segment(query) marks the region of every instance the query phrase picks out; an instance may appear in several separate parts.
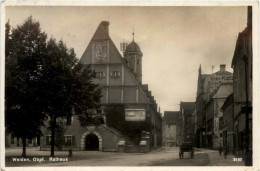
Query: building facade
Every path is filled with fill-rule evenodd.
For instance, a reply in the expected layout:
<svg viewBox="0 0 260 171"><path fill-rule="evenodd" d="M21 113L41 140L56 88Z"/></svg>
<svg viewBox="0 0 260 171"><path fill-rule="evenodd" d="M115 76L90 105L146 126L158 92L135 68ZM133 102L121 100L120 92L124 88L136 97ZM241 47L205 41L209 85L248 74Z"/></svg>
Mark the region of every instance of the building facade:
<svg viewBox="0 0 260 171"><path fill-rule="evenodd" d="M220 124L220 129L224 130L223 131L223 146L228 146L230 151L234 154L234 146L235 142L234 129L234 104L233 93L229 95L225 101L222 107L221 106L221 110L223 113L223 123L222 128Z"/></svg>
<svg viewBox="0 0 260 171"><path fill-rule="evenodd" d="M252 58L253 54L252 49L252 7L248 7L248 15L247 26L242 32L238 34L238 38L237 40L233 58L232 61L232 67L234 71L234 83L233 87L234 91L234 119L235 141L235 151L237 155L245 155L247 147L251 154L247 155L251 158L251 165L252 163L252 104L252 85L253 71L252 64L253 60Z"/></svg>
<svg viewBox="0 0 260 171"><path fill-rule="evenodd" d="M222 83L214 95L205 106L206 118L206 147L209 148L217 149L219 146L219 144L223 145L223 129L222 131L223 125L223 113L221 109L225 101L230 94L232 94L233 90L233 84L231 83Z"/></svg>
<svg viewBox="0 0 260 171"><path fill-rule="evenodd" d="M122 57L109 35L109 22L102 20L80 60L82 64L89 66L96 72L96 78L92 81L98 85L102 92L101 104L101 108L97 110L92 109L92 117L99 118L102 124L97 126L93 125L81 127L75 115L72 124L68 127L65 133L65 142L68 141L69 146L76 150L118 151L119 146L126 152L139 152L141 142L150 150L160 147L162 144L162 120L161 115L157 109L157 103L147 85L142 84L142 61L143 55L139 46L134 40L125 48ZM44 132L46 136L41 138L41 149L48 149L50 140L48 136L48 132Z"/></svg>
<svg viewBox="0 0 260 171"><path fill-rule="evenodd" d="M196 111L196 146L199 147L206 147L206 127L207 123L206 116L205 106L214 95L217 89L218 89L222 82L233 82L233 77L232 73L225 70L226 66L226 65L222 64L221 66L220 64L220 70L214 73L210 74L202 74L202 70L200 65L199 69L198 78L197 88L196 103L195 107Z"/></svg>
<svg viewBox="0 0 260 171"><path fill-rule="evenodd" d="M179 111L166 111L164 112L163 123L163 143L164 141L163 145L166 146L177 146L177 125L179 113Z"/></svg>
<svg viewBox="0 0 260 171"><path fill-rule="evenodd" d="M14 136L11 134L6 133L5 138L5 147L8 148L17 147L21 147L23 146L22 141L22 139ZM38 146L40 145L40 135L39 137L30 139L26 139L26 145L27 147Z"/></svg>

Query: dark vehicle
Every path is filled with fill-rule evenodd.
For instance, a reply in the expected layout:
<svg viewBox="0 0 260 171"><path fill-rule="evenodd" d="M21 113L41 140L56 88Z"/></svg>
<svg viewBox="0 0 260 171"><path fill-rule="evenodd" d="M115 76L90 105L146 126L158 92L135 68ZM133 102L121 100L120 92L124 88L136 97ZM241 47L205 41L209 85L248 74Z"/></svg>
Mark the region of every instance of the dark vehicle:
<svg viewBox="0 0 260 171"><path fill-rule="evenodd" d="M181 144L179 150L179 155L180 159L183 159L184 153L185 152L189 152L191 160L194 156L194 150L193 146L191 142L184 142L182 143Z"/></svg>

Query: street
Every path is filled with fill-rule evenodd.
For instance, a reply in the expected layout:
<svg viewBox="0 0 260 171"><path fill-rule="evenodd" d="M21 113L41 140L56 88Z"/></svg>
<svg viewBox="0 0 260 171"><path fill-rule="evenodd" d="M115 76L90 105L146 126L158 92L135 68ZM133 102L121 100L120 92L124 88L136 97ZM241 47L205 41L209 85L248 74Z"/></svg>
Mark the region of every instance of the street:
<svg viewBox="0 0 260 171"><path fill-rule="evenodd" d="M68 157L68 151L55 151L55 158L62 159L59 161L50 160L49 156L50 152L48 151L39 151L39 148L28 148L27 151L28 161L14 161L15 158L20 158L21 148L6 149L6 167L19 166L60 166L244 166L244 161L237 162L233 162L233 156L229 155L226 160L223 156L219 156L217 151L200 149L196 149L194 159L190 159L189 154L185 153L183 159L179 159L178 151L178 147L164 147L148 153L123 153L111 152L89 151L73 151L73 157Z"/></svg>

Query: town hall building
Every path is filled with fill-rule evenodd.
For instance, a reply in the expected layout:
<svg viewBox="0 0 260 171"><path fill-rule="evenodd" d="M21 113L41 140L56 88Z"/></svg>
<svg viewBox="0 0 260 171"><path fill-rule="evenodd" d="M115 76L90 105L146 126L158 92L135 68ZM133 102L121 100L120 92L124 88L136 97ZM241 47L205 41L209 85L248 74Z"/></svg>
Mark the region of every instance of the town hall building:
<svg viewBox="0 0 260 171"><path fill-rule="evenodd" d="M98 85L102 93L100 110L92 110L92 117L97 118L101 121L101 125L91 125L84 127L80 126L80 123L74 114L71 125L67 127L64 137L65 137L62 149L87 150L112 151L133 152L140 152L141 148L147 151L157 148L162 145L162 120L160 112L158 112L156 101L149 90L147 84L142 84L142 62L143 54L139 46L134 39L134 32L132 42L123 49L123 57L119 52L109 35L109 22L102 21L94 34L82 56L80 62L85 65L90 67L96 74L96 78L92 81ZM50 149L50 135L47 131L41 138L41 150Z"/></svg>

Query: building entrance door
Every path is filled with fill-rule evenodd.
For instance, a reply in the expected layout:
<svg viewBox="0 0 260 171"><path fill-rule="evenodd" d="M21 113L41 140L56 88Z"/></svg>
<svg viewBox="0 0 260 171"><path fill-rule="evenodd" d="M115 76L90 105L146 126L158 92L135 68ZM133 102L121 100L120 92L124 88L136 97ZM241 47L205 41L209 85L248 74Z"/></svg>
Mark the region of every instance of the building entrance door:
<svg viewBox="0 0 260 171"><path fill-rule="evenodd" d="M86 138L86 150L89 151L98 151L99 149L99 141L98 137L94 134L88 134Z"/></svg>

